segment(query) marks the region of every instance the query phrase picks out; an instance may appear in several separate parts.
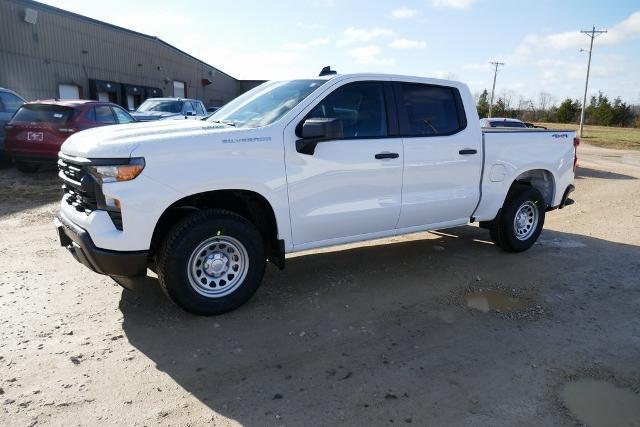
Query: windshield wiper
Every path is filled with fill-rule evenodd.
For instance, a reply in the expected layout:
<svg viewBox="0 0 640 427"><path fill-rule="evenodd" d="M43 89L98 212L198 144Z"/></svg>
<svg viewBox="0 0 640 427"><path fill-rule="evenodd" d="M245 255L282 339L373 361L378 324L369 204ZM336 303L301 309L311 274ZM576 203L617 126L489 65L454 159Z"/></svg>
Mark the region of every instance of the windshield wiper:
<svg viewBox="0 0 640 427"><path fill-rule="evenodd" d="M212 123L219 123L234 127L236 126L235 122L230 121L218 120L211 120Z"/></svg>

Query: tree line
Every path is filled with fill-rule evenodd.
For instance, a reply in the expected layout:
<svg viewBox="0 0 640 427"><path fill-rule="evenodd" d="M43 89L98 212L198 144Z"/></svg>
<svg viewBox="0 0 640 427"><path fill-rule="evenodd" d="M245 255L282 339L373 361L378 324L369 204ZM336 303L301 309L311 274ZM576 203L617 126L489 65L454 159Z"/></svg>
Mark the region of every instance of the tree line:
<svg viewBox="0 0 640 427"><path fill-rule="evenodd" d="M515 93L506 91L494 100L492 111L492 117L502 117L517 118L527 122L579 123L581 111L581 101L568 98L557 104L549 93L541 92L536 103L531 99L520 97L514 103ZM617 97L611 101L609 97L601 92L593 96L589 99L585 113L585 123L593 125L627 127L640 127L640 106L627 104ZM476 95L476 104L480 118L489 117L489 94L486 89Z"/></svg>

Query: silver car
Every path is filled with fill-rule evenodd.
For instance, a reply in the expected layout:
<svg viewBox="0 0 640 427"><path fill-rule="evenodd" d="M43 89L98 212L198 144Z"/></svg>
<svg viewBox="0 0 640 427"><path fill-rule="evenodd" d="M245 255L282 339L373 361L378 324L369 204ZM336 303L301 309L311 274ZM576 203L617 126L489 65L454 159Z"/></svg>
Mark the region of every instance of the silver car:
<svg viewBox="0 0 640 427"><path fill-rule="evenodd" d="M202 101L193 99L175 98L149 98L140 105L137 110L130 113L136 120L141 122L148 121L172 119L201 119L207 116L206 110Z"/></svg>
<svg viewBox="0 0 640 427"><path fill-rule="evenodd" d="M0 161L5 159L5 131L4 127L8 121L12 118L14 114L26 100L15 92L11 90L0 87Z"/></svg>

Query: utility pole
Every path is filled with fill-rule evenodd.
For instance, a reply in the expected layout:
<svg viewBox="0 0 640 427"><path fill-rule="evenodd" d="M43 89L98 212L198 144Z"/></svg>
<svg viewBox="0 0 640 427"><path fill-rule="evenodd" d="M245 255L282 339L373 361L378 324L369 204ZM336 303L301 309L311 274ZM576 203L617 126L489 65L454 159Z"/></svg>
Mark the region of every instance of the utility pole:
<svg viewBox="0 0 640 427"><path fill-rule="evenodd" d="M494 97L495 90L496 80L497 75L499 66L504 66L505 64L501 62L496 61L494 62L490 62L494 67L494 74L493 85L490 99L489 114L489 118L493 117L492 116L492 109Z"/></svg>
<svg viewBox="0 0 640 427"><path fill-rule="evenodd" d="M583 100L581 114L579 132L579 137L582 138L583 134L583 128L586 106L586 101L588 86L592 53L594 39L598 36L608 31L604 30L596 30L596 26L592 26L592 30L586 31L581 31L581 33L586 34L590 39L590 47L588 53L588 62Z"/></svg>

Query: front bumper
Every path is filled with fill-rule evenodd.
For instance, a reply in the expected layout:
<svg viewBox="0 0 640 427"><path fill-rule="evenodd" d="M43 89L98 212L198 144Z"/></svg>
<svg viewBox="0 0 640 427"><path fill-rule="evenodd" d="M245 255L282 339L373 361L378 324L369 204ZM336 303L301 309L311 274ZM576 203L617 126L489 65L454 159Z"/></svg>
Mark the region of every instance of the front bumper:
<svg viewBox="0 0 640 427"><path fill-rule="evenodd" d="M97 273L113 276L125 276L134 277L145 276L147 271L148 251L119 251L107 250L96 247L87 231L70 222L59 217L54 220L60 241L61 246L65 247L74 257L78 261L90 269Z"/></svg>

